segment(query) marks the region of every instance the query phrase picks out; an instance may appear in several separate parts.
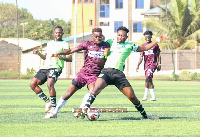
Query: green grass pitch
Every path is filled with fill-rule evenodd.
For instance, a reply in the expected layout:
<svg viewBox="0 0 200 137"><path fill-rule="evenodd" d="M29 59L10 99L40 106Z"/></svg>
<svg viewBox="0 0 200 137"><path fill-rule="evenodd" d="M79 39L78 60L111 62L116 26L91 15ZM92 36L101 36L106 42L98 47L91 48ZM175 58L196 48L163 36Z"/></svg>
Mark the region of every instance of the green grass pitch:
<svg viewBox="0 0 200 137"><path fill-rule="evenodd" d="M0 137L62 137L71 136L75 137L79 136L92 137L97 136L122 137L126 136L144 137L149 136L153 137L190 136L200 136L200 82L196 81L154 81L155 89L157 100L153 102L149 101L142 101L141 102L147 113L160 116L160 119L156 120L147 120L141 119L141 115L136 110L129 100L114 86L109 86L102 91L97 97L92 107L106 108L111 107L113 108L118 107L127 108L128 112L126 113L100 113L100 118L96 121L89 121L87 118L83 119L75 119L72 112L72 108L77 108L81 104L83 96L87 93L87 88L85 87L74 94L68 101L66 105L62 108L58 114L58 118L52 119L42 119L45 115L44 110L45 103L35 95L35 93L30 89L29 84L31 80L0 80ZM61 95L65 93L68 87L71 83L71 80L58 80L55 87L57 92L57 102ZM137 96L140 100L142 99L144 91L144 81L130 81ZM45 83L42 87L43 91L49 96L46 85Z"/></svg>

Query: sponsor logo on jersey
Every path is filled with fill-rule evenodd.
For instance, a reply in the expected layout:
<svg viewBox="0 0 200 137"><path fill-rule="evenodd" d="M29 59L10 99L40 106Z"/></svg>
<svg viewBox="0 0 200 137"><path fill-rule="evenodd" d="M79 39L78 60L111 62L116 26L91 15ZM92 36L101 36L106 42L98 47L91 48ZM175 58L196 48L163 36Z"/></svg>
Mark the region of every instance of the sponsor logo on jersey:
<svg viewBox="0 0 200 137"><path fill-rule="evenodd" d="M151 50L145 51L144 50L145 54L145 55L149 55L154 54L153 50L149 49Z"/></svg>
<svg viewBox="0 0 200 137"><path fill-rule="evenodd" d="M89 51L88 56L93 57L100 58L104 58L104 53L103 52Z"/></svg>

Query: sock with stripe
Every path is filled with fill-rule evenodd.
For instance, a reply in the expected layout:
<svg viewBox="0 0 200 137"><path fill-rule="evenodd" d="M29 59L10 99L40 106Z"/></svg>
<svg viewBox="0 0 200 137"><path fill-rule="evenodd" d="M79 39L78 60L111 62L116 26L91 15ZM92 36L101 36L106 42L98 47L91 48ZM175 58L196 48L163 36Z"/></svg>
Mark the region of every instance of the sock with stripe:
<svg viewBox="0 0 200 137"><path fill-rule="evenodd" d="M147 118L147 115L141 103L139 101L139 104L135 105L135 107L141 114L143 118Z"/></svg>
<svg viewBox="0 0 200 137"><path fill-rule="evenodd" d="M38 93L35 94L39 96L37 97L39 97L45 102L49 102L50 101L48 97L44 94L42 90Z"/></svg>
<svg viewBox="0 0 200 137"><path fill-rule="evenodd" d="M51 103L53 108L57 107L56 106L56 96L50 96Z"/></svg>

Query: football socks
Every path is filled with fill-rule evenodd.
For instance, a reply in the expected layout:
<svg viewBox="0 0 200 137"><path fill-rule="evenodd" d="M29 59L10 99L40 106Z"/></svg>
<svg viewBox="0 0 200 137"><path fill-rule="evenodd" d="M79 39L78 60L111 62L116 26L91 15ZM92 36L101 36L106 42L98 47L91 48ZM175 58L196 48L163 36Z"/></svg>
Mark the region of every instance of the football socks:
<svg viewBox="0 0 200 137"><path fill-rule="evenodd" d="M80 106L80 108L83 108L90 96L90 93L87 93L84 97L82 102Z"/></svg>
<svg viewBox="0 0 200 137"><path fill-rule="evenodd" d="M135 105L135 108L140 112L143 117L143 118L147 118L147 115L141 103L140 104L140 101L138 105Z"/></svg>
<svg viewBox="0 0 200 137"><path fill-rule="evenodd" d="M42 90L38 93L35 94L39 96L37 97L40 97L43 101L48 102L49 100L49 98L44 94Z"/></svg>
<svg viewBox="0 0 200 137"><path fill-rule="evenodd" d="M90 93L89 97L85 105L85 106L89 108L94 101L96 97L96 96Z"/></svg>
<svg viewBox="0 0 200 137"><path fill-rule="evenodd" d="M56 106L56 96L50 96L50 98L52 106L53 107L55 108Z"/></svg>
<svg viewBox="0 0 200 137"><path fill-rule="evenodd" d="M62 107L64 105L67 103L67 100L63 100L62 97L63 96L61 96L54 111L56 112L56 115Z"/></svg>

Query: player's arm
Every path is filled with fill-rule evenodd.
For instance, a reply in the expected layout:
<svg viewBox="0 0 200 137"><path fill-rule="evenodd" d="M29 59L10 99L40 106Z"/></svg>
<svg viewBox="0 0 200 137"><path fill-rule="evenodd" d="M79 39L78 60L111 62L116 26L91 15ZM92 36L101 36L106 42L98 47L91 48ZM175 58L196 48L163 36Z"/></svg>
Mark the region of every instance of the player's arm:
<svg viewBox="0 0 200 137"><path fill-rule="evenodd" d="M139 46L138 52L142 51L146 51L150 49L159 42L164 40L168 37L164 36L160 35L162 36L157 37L156 40L150 43L146 46Z"/></svg>
<svg viewBox="0 0 200 137"><path fill-rule="evenodd" d="M67 62L72 62L72 55L68 55L65 57L63 57L59 55L56 56L61 60L63 60Z"/></svg>
<svg viewBox="0 0 200 137"><path fill-rule="evenodd" d="M108 56L110 52L110 48L105 48L104 53L104 57L107 58L107 56Z"/></svg>
<svg viewBox="0 0 200 137"><path fill-rule="evenodd" d="M76 52L80 51L78 47L74 47L76 48L67 49L55 54L52 54L52 57L57 57L59 55L68 55L73 53Z"/></svg>
<svg viewBox="0 0 200 137"><path fill-rule="evenodd" d="M158 64L157 67L157 71L160 71L161 69L161 57L160 53L161 52L157 53Z"/></svg>
<svg viewBox="0 0 200 137"><path fill-rule="evenodd" d="M136 72L138 72L140 64L142 63L143 58L143 54L140 54L140 56L138 64L136 70Z"/></svg>
<svg viewBox="0 0 200 137"><path fill-rule="evenodd" d="M44 60L46 59L46 55L44 55L41 53L36 49L34 49L33 52L33 54L37 54L38 55Z"/></svg>

